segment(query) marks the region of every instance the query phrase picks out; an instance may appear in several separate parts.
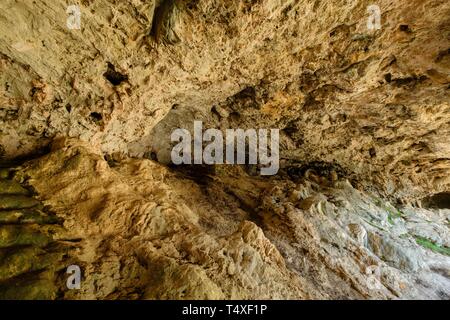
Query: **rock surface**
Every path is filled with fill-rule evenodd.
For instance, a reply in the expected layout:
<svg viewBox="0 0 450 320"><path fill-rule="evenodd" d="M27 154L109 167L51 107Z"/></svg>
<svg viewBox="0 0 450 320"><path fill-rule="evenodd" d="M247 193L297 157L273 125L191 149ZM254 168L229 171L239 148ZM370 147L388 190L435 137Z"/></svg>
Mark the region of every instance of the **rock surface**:
<svg viewBox="0 0 450 320"><path fill-rule="evenodd" d="M24 187L18 182L14 180L15 170L11 168L2 168L3 175L0 180L0 299L55 299L59 297L64 283L62 275L66 265L71 264L67 254L69 246L64 238L65 230L61 225L61 221L35 198L30 190Z"/></svg>
<svg viewBox="0 0 450 320"><path fill-rule="evenodd" d="M304 177L293 179L288 176L265 178L250 176L240 167L218 166L212 175L191 176L182 171L173 171L151 160L126 159L120 162L110 163L104 160L100 151L77 141L63 141L48 155L23 165L15 175L40 194L40 199L63 220L67 239L79 239L69 253L83 267L83 284L80 290L62 290L61 295L66 298L103 299L121 298L170 299L399 299L403 298L450 299L450 237L447 218L449 210L430 210L405 207L401 211L372 194L355 189L348 180L329 181L325 177L320 183ZM424 247L418 238L427 240L431 247Z"/></svg>
<svg viewBox="0 0 450 320"><path fill-rule="evenodd" d="M67 18L65 1L46 0L27 2L4 0L0 6L1 133L0 142L3 157L29 154L46 145L57 135L75 137L92 143L108 153L119 152L141 156L148 152L152 129L173 107L215 115L223 127L278 127L286 133L282 155L289 162L336 162L358 176L370 186L375 185L385 192L411 200L430 192L443 192L449 189L450 125L449 85L450 5L446 0L377 1L382 13L382 30L368 31L367 26L369 1L293 1L263 0L257 1L105 0L80 2L81 30L69 30L66 25ZM191 119L184 119L190 127Z"/></svg>
<svg viewBox="0 0 450 320"><path fill-rule="evenodd" d="M253 1L196 0L78 0L81 17L80 29L68 29L67 2L62 0L0 1L0 163L35 158L14 170L0 168L0 296L33 298L266 299L429 298L447 300L450 296L450 97L450 4L447 0L376 1L382 13L380 30L368 30L368 8L374 1L259 0ZM280 128L281 170L277 176L264 178L254 175L258 168L247 166L215 166L198 168L170 167L170 134L174 128L192 128L194 119L214 128ZM67 290L64 285L65 259L78 261L83 270L83 285L81 290ZM17 241L25 241L25 248L15 251ZM51 233L48 243L40 237ZM55 228L54 219L64 224Z"/></svg>

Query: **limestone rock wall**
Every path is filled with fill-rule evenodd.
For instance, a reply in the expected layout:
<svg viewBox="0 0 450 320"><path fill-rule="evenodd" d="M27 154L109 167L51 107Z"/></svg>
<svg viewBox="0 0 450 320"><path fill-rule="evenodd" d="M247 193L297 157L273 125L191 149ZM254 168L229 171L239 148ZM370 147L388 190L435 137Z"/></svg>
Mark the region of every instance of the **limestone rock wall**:
<svg viewBox="0 0 450 320"><path fill-rule="evenodd" d="M306 299L449 299L450 239L448 229L450 210L425 210L408 206L400 209L370 193L358 191L346 179L332 180L324 176L259 178L247 175L240 167L219 166L213 175L205 175L200 179L178 171L174 172L151 160L125 160L121 162L106 162L99 151L86 144L75 141L64 141L48 155L27 163L15 171L15 178L33 189L41 201L62 220L64 229L54 232L54 237L70 244L69 257L84 271L80 290L69 290L62 284L58 293L60 298L107 299ZM17 279L24 278L30 270L24 269ZM63 264L58 270L65 280L65 268ZM25 254L24 261L32 258Z"/></svg>
<svg viewBox="0 0 450 320"><path fill-rule="evenodd" d="M53 231L57 269L37 279L30 253L17 254L32 267L17 272L9 246L0 249L0 294L5 294L3 283L43 281L36 294L62 298L234 298L238 299L423 298L448 299L450 169L450 3L445 0L378 1L358 0L256 0L252 1L198 0L74 0L81 12L80 29L68 28L68 2L60 0L1 0L0 5L0 168L20 159L29 160L1 180L14 181L31 192L26 196L42 203L42 215L55 214L61 225ZM205 126L217 128L280 128L281 170L277 176L263 179L252 174L253 167L218 166L193 170L169 168L170 132L175 128L191 128L194 120L204 120ZM85 271L82 291L64 291L59 245L71 247L66 258L76 260ZM0 208L0 229L6 238L10 233L1 223L27 215L17 202L14 208ZM47 233L33 215L31 228L19 227L12 235L34 239L32 231ZM381 29L368 30L369 6L375 4L381 9ZM2 188L0 202L9 199Z"/></svg>

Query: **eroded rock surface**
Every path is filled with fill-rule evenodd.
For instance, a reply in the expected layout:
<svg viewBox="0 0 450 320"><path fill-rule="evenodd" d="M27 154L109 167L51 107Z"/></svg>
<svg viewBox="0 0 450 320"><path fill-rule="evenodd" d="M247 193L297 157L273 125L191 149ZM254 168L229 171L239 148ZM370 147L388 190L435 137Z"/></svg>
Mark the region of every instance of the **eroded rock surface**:
<svg viewBox="0 0 450 320"><path fill-rule="evenodd" d="M67 1L57 0L21 1L1 0L0 11L0 164L40 156L14 171L0 169L0 244L0 295L15 282L25 289L30 281L44 281L29 297L65 298L233 298L240 299L449 298L450 132L450 4L447 0L376 1L382 12L381 30L367 30L368 8L374 1L259 0L255 1L187 0L82 0L77 3L81 13L80 30L67 28ZM214 128L280 128L281 170L277 176L260 178L252 166L170 167L170 133L176 128L192 129L194 119ZM16 252L12 237L35 240L34 234L47 234L51 228L51 254L68 250L68 256L39 260L44 246L33 242ZM82 290L65 290L63 276L66 258L79 263L83 270ZM48 219L49 214L65 225L56 228ZM26 289L9 292L20 296Z"/></svg>
<svg viewBox="0 0 450 320"><path fill-rule="evenodd" d="M67 141L50 154L23 166L18 175L36 190L42 201L62 219L69 238L79 240L70 252L83 268L83 284L80 290L64 291L65 298L227 299L276 299L421 298L448 299L450 295L450 261L449 210L429 210L406 207L399 209L373 195L355 189L348 180L333 180L311 174L293 179L288 177L261 178L250 176L238 167L220 166L211 174L194 177L175 171L150 160L126 160L108 164L97 149L75 141ZM425 239L434 246L425 249L417 239Z"/></svg>
<svg viewBox="0 0 450 320"><path fill-rule="evenodd" d="M59 218L40 202L36 198L32 191L21 185L16 176L16 168L0 168L0 299L52 299L61 298L61 288L65 287L64 273L71 260L67 253L71 247L69 239L65 239L65 231Z"/></svg>
<svg viewBox="0 0 450 320"><path fill-rule="evenodd" d="M446 0L377 1L382 13L382 30L368 31L367 26L369 1L346 2L338 1L213 1L209 0L189 1L121 1L115 0L81 1L81 30L68 30L65 1L22 1L4 0L0 5L1 130L0 143L3 156L10 157L27 154L48 143L58 134L92 142L108 153L119 152L140 156L150 151L148 140L153 127L174 107L218 115L222 127L276 127L285 131L283 156L288 162L335 161L364 180L368 186L376 185L381 191L411 200L434 193L449 191L449 60L450 4Z"/></svg>

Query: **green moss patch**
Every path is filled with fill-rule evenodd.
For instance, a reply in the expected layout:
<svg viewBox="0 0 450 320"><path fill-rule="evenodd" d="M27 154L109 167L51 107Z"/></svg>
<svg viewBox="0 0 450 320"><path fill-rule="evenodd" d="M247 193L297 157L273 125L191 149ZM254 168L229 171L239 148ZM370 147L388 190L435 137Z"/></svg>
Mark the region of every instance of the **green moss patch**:
<svg viewBox="0 0 450 320"><path fill-rule="evenodd" d="M23 195L29 195L29 191L21 186L20 184L14 181L10 180L4 180L0 179L0 194L7 194L12 195L10 194Z"/></svg>
<svg viewBox="0 0 450 320"><path fill-rule="evenodd" d="M439 245L428 239L423 237L415 236L416 242L420 245L424 247L433 251L433 252L448 256L450 256L450 248L448 247Z"/></svg>
<svg viewBox="0 0 450 320"><path fill-rule="evenodd" d="M30 226L21 226L9 225L0 226L0 248L4 248L14 246L34 245L40 247L46 246L52 240L51 237L44 234L38 231L34 228Z"/></svg>
<svg viewBox="0 0 450 320"><path fill-rule="evenodd" d="M22 195L8 195L0 194L0 210L22 209L27 208L31 208L37 206L40 202L33 198L32 198Z"/></svg>
<svg viewBox="0 0 450 320"><path fill-rule="evenodd" d="M0 179L8 179L10 177L11 171L10 169L6 168L0 168Z"/></svg>
<svg viewBox="0 0 450 320"><path fill-rule="evenodd" d="M62 222L55 216L46 214L40 210L35 209L31 209L0 211L0 224L56 224Z"/></svg>

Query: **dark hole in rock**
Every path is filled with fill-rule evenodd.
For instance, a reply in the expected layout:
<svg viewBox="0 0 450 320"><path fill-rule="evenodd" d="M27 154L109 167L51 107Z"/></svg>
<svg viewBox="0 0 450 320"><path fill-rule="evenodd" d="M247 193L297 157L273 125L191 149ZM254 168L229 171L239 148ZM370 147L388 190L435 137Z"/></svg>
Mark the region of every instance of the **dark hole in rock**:
<svg viewBox="0 0 450 320"><path fill-rule="evenodd" d="M282 130L289 136L290 136L294 134L299 131L295 122L291 122Z"/></svg>
<svg viewBox="0 0 450 320"><path fill-rule="evenodd" d="M370 157L372 158L376 157L376 152L375 148L371 148L369 151Z"/></svg>
<svg viewBox="0 0 450 320"><path fill-rule="evenodd" d="M229 116L232 121L238 121L240 118L240 114L237 112L233 112L229 114L231 115Z"/></svg>
<svg viewBox="0 0 450 320"><path fill-rule="evenodd" d="M450 48L447 49L439 52L435 61L438 62L439 62L445 58L445 57L450 55Z"/></svg>
<svg viewBox="0 0 450 320"><path fill-rule="evenodd" d="M242 98L240 99L247 98L255 98L256 94L255 88L253 87L247 87L241 91L237 94L236 93L236 98Z"/></svg>
<svg viewBox="0 0 450 320"><path fill-rule="evenodd" d="M67 104L65 108L66 108L67 112L70 113L72 109L72 106L69 104Z"/></svg>
<svg viewBox="0 0 450 320"><path fill-rule="evenodd" d="M349 172L343 168L338 164L333 162L313 161L306 163L300 163L292 164L282 169L289 177L289 178L295 180L304 177L307 173L309 171L322 176L329 176L334 173L338 175L338 177L350 177L350 172Z"/></svg>
<svg viewBox="0 0 450 320"><path fill-rule="evenodd" d="M109 167L114 167L118 164L117 163L111 155L107 154L104 155L104 160L107 162Z"/></svg>
<svg viewBox="0 0 450 320"><path fill-rule="evenodd" d="M100 122L102 119L102 115L100 113L96 112L92 112L91 114L90 112L90 117L91 117L93 121L98 122Z"/></svg>
<svg viewBox="0 0 450 320"><path fill-rule="evenodd" d="M106 72L104 73L104 77L112 84L115 86L119 85L124 81L128 80L128 76L126 75L124 75L116 71L114 65L108 62L108 68Z"/></svg>
<svg viewBox="0 0 450 320"><path fill-rule="evenodd" d="M389 73L384 75L385 80L389 83L392 81L392 75Z"/></svg>
<svg viewBox="0 0 450 320"><path fill-rule="evenodd" d="M184 164L180 165L169 165L173 170L187 178L193 180L201 186L205 186L210 184L214 179L210 176L215 176L216 167L213 165L187 165Z"/></svg>
<svg viewBox="0 0 450 320"><path fill-rule="evenodd" d="M419 77L413 76L405 78L397 79L395 79L395 85L398 86L403 86L408 85L413 86L417 84L417 83L421 83L427 80L429 78L426 76L422 75Z"/></svg>
<svg viewBox="0 0 450 320"><path fill-rule="evenodd" d="M143 157L146 159L152 160L156 162L158 162L158 160L157 153L153 151L148 151L144 153Z"/></svg>
<svg viewBox="0 0 450 320"><path fill-rule="evenodd" d="M194 2L196 1L190 1L186 4L186 8L189 10L193 10L196 9L196 5L198 5Z"/></svg>
<svg viewBox="0 0 450 320"><path fill-rule="evenodd" d="M47 154L51 151L50 141L46 141L45 144L42 145L38 147L32 151L26 154L21 155L17 157L11 158L7 157L6 153L5 153L3 158L0 156L0 168L3 167L10 167L10 168L19 166L23 164L24 162L36 159L41 157ZM1 156L1 148L2 146L0 144L0 154Z"/></svg>
<svg viewBox="0 0 450 320"><path fill-rule="evenodd" d="M450 209L450 192L441 192L443 193L438 193L431 196L425 198L422 202L423 206L427 208L442 209Z"/></svg>
<svg viewBox="0 0 450 320"><path fill-rule="evenodd" d="M399 29L401 30L399 31L405 32L409 32L407 33L411 32L411 30L409 26L405 24L401 24L403 25L400 25Z"/></svg>

